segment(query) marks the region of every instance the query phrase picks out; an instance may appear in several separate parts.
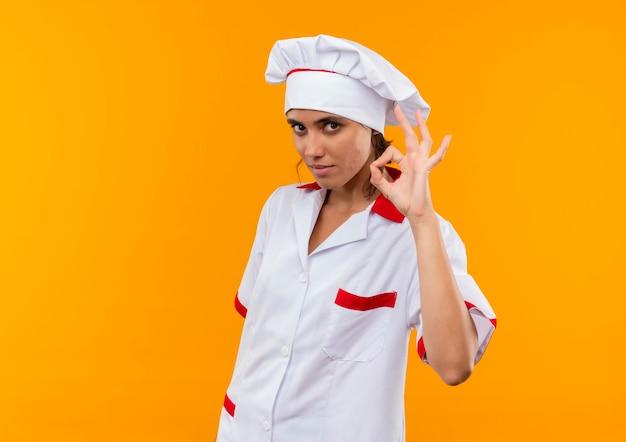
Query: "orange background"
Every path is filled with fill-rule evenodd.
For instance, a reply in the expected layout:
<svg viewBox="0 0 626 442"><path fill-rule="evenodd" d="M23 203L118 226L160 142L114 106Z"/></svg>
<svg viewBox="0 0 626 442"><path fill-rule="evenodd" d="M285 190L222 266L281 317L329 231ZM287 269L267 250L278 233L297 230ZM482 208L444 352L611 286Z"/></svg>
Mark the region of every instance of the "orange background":
<svg viewBox="0 0 626 442"><path fill-rule="evenodd" d="M407 392L407 440L477 441L502 440L626 440L625 290L623 285L626 214L625 182L626 136L626 7L622 1L399 1L374 7L363 1L286 3L119 0L2 2L0 16L0 441L213 441L224 392L231 373L242 322L232 305L263 201L276 186L296 181L296 157L282 112L283 87L266 85L263 77L268 51L276 39L326 33L356 40L383 54L414 80L433 109L428 125L435 137L453 133L451 149L432 179L436 209L453 223L467 245L470 270L499 315L499 326L487 354L468 383L448 388L412 354ZM399 131L387 135L400 142Z"/></svg>

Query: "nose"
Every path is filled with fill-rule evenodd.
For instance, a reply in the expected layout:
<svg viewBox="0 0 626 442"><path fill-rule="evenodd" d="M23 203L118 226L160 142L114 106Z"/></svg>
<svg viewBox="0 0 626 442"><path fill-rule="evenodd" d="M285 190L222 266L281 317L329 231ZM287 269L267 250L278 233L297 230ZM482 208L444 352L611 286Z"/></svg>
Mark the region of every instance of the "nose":
<svg viewBox="0 0 626 442"><path fill-rule="evenodd" d="M319 157L323 156L324 152L324 139L323 135L319 134L314 131L310 131L306 138L303 152L306 157Z"/></svg>

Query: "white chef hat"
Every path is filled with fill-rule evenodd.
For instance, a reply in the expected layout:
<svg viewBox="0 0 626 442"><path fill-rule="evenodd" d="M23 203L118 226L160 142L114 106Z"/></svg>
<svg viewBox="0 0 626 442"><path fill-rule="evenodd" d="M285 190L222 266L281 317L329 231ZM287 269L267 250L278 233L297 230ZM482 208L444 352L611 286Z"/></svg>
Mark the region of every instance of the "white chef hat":
<svg viewBox="0 0 626 442"><path fill-rule="evenodd" d="M415 112L419 109L426 120L431 107L422 99L417 89L409 79L379 54L355 42L326 35L319 35L314 37L295 38L277 41L271 50L265 75L267 83L278 84L286 81L285 104L285 113L291 109L312 109L336 114L363 124L382 133L385 125L399 126L393 111L394 103L398 104L413 126L417 124L414 117Z"/></svg>

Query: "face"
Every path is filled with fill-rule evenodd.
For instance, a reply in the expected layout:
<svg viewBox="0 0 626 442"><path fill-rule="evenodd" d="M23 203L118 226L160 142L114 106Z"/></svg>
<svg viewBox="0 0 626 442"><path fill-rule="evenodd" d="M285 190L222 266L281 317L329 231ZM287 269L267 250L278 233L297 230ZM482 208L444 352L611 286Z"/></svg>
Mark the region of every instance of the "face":
<svg viewBox="0 0 626 442"><path fill-rule="evenodd" d="M369 165L374 158L373 149L371 143L372 130L352 120L329 113L314 110L292 109L287 114L287 122L292 128L295 146L301 158L313 175L316 181L321 187L329 189L356 189L361 190L364 183L369 180L370 174Z"/></svg>

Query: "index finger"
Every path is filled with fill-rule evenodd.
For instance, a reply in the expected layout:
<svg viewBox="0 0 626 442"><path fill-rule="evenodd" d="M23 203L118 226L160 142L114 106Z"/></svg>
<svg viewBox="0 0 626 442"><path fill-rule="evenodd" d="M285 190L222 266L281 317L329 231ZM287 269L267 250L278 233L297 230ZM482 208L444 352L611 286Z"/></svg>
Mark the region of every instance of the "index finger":
<svg viewBox="0 0 626 442"><path fill-rule="evenodd" d="M388 163L393 162L397 164L402 160L404 156L402 154L397 148L392 145L390 145L379 157L371 163L377 167L380 167Z"/></svg>

